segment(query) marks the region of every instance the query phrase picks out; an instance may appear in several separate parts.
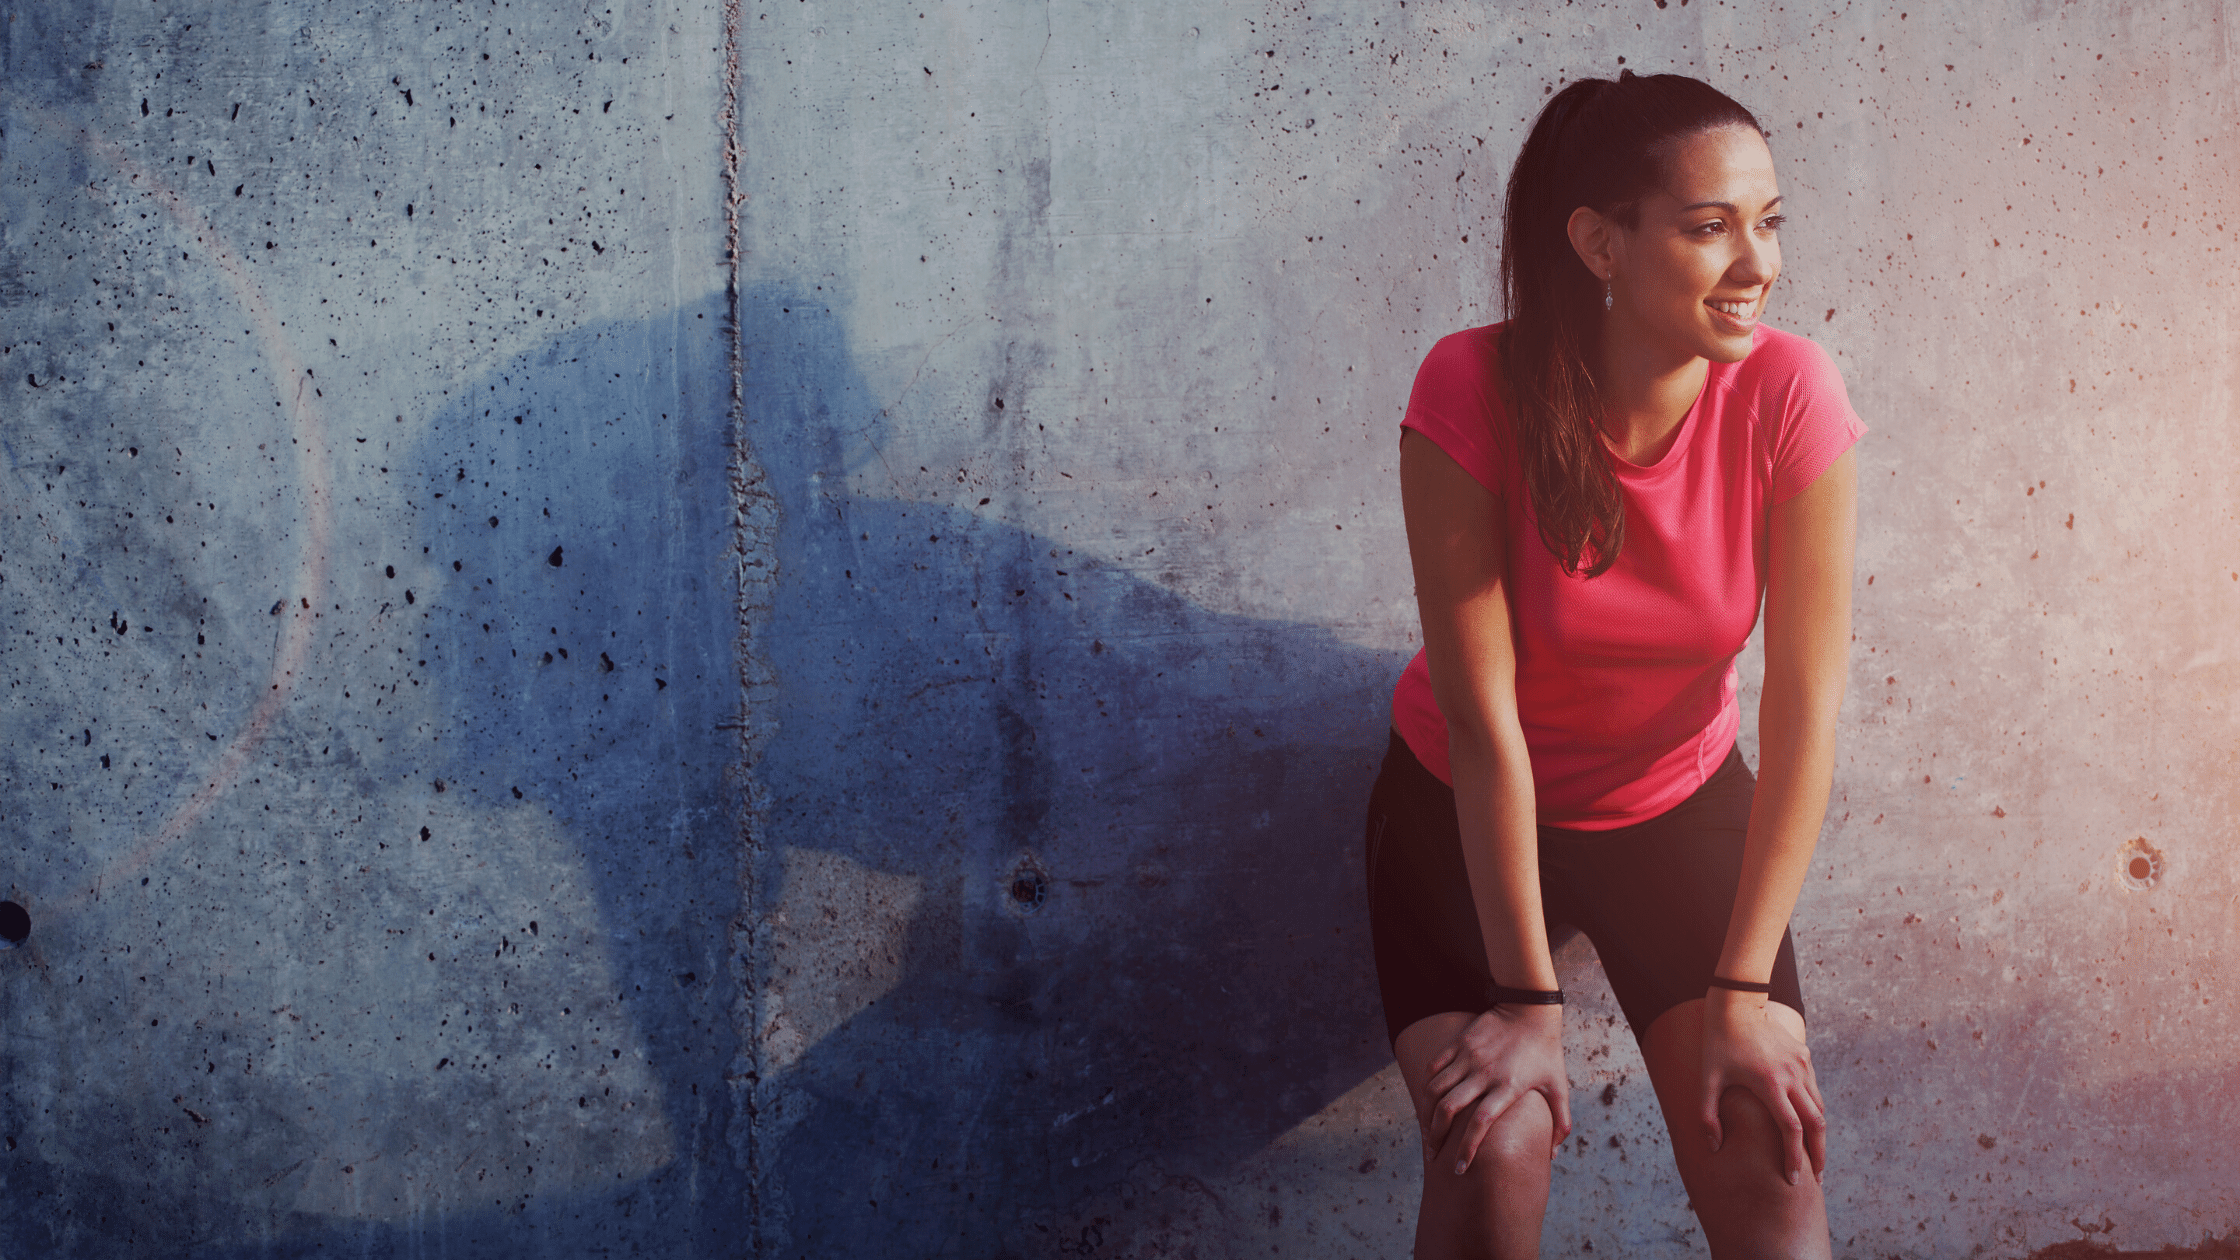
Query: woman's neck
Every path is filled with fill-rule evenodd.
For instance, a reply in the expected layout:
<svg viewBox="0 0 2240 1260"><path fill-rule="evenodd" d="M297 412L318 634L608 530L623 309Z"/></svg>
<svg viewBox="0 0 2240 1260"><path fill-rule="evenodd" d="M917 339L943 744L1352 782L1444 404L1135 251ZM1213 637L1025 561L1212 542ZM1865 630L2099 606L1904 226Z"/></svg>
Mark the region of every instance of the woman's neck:
<svg viewBox="0 0 2240 1260"><path fill-rule="evenodd" d="M1701 356L1660 352L1644 339L1629 335L1614 322L1606 327L1600 358L1601 375L1597 383L1603 410L1601 429L1613 452L1635 465L1652 465L1663 459L1705 384L1710 362Z"/></svg>

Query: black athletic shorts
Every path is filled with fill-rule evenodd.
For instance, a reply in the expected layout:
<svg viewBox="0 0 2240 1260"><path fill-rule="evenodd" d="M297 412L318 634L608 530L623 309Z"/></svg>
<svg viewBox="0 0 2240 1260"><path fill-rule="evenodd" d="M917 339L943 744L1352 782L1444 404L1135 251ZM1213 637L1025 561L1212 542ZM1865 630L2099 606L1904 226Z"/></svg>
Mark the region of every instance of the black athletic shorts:
<svg viewBox="0 0 2240 1260"><path fill-rule="evenodd" d="M1561 940L1574 928L1592 941L1618 1002L1637 1039L1672 1006L1703 996L1723 948L1739 878L1755 780L1736 749L1695 793L1654 819L1612 830L1537 829L1543 913L1552 939ZM1452 790L1429 771L1395 732L1371 794L1367 824L1366 862L1375 961L1389 1037L1431 1014L1487 1010L1485 953L1463 858ZM1773 999L1803 1012L1792 942L1785 929L1771 978Z"/></svg>

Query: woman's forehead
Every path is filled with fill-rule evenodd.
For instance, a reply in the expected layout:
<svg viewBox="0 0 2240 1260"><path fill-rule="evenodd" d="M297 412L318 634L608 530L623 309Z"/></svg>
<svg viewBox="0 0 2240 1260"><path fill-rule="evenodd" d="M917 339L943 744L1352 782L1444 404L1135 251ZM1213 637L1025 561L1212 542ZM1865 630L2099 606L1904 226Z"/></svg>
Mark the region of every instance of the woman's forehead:
<svg viewBox="0 0 2240 1260"><path fill-rule="evenodd" d="M1709 203L1723 203L1742 209L1758 208L1781 196L1768 144L1755 130L1743 127L1724 127L1678 139L1667 155L1664 184L1657 197L1671 197L1677 208Z"/></svg>

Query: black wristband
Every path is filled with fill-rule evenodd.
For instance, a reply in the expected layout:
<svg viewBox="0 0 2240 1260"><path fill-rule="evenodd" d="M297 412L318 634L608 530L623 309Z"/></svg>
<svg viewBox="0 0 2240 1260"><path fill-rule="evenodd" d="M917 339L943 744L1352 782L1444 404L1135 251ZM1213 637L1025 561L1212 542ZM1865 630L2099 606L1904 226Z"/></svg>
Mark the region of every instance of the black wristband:
<svg viewBox="0 0 2240 1260"><path fill-rule="evenodd" d="M1513 988L1490 982L1486 987L1486 998L1488 1005L1564 1005L1565 995L1561 989L1547 990L1536 990Z"/></svg>
<svg viewBox="0 0 2240 1260"><path fill-rule="evenodd" d="M1772 987L1770 983L1763 983L1732 980L1714 975L1708 982L1709 987L1744 993L1771 995Z"/></svg>

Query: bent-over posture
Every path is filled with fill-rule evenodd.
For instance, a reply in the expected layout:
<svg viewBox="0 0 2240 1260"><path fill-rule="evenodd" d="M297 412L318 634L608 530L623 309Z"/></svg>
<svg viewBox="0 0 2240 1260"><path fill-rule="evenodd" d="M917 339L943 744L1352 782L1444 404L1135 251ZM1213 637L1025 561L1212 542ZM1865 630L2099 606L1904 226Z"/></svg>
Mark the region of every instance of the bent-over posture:
<svg viewBox="0 0 2240 1260"><path fill-rule="evenodd" d="M1508 184L1501 257L1506 321L1445 336L1421 365L1403 421L1399 479L1425 643L1393 695L1393 737L1369 807L1367 857L1376 965L1390 1036L1421 1125L1426 1160L1417 1257L1536 1255L1553 1156L1571 1127L1551 932L1588 935L1643 1053L1688 1194L1715 1257L1829 1256L1823 1195L1825 1109L1812 1067L1788 921L1824 819L1847 662L1859 423L1830 358L1812 342L1758 322L1780 267L1781 195L1765 135L1743 107L1696 79L1631 74L1567 85L1538 116ZM1757 776L1740 759L1735 659L1763 602L1765 629Z"/></svg>

